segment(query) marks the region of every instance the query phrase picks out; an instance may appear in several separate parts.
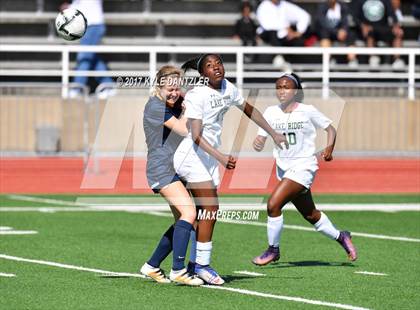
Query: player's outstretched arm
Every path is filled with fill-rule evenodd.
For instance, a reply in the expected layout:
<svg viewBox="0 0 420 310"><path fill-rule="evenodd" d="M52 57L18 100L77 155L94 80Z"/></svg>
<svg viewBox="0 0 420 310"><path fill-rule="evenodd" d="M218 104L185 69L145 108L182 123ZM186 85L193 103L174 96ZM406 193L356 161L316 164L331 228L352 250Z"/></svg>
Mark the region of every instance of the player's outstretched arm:
<svg viewBox="0 0 420 310"><path fill-rule="evenodd" d="M260 127L266 131L273 139L276 144L281 148L279 149L283 149L283 148L282 144L283 142L287 149L289 147L288 142L285 136L281 134L274 131L273 129L267 122L260 111L254 107L246 101L245 101L241 107L242 111L253 121Z"/></svg>
<svg viewBox="0 0 420 310"><path fill-rule="evenodd" d="M189 119L190 126L191 130L192 139L199 147L212 156L218 160L222 165L228 169L234 169L236 165L236 159L232 156L223 154L211 145L202 135L202 119Z"/></svg>
<svg viewBox="0 0 420 310"><path fill-rule="evenodd" d="M333 158L332 154L335 146L336 138L336 129L331 125L330 125L324 130L327 131L327 146L324 150L321 155L323 157L325 161L331 161Z"/></svg>

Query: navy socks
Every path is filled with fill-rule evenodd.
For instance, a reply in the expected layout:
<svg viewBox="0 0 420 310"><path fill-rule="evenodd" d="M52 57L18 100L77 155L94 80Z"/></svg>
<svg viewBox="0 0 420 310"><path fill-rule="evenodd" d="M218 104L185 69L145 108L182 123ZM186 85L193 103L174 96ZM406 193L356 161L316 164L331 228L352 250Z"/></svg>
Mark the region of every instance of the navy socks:
<svg viewBox="0 0 420 310"><path fill-rule="evenodd" d="M169 255L172 250L173 246L172 241L173 243L174 231L174 225L171 225L162 237L159 243L152 256L147 263L151 266L156 268L160 266L161 262Z"/></svg>
<svg viewBox="0 0 420 310"><path fill-rule="evenodd" d="M189 223L183 220L179 220L174 224L173 241L173 265L172 269L175 271L185 268L185 258L190 237L190 233L193 228L192 224Z"/></svg>

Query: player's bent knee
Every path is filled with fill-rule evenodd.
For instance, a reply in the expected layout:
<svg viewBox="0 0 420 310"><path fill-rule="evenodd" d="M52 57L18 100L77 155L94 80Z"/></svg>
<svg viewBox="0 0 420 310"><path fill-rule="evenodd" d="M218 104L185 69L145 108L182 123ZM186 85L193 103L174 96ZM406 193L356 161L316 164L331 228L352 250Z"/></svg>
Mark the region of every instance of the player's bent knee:
<svg viewBox="0 0 420 310"><path fill-rule="evenodd" d="M196 212L194 211L188 211L186 212L182 212L181 217L184 220L190 223L191 224L193 224L195 222L196 218Z"/></svg>
<svg viewBox="0 0 420 310"><path fill-rule="evenodd" d="M267 212L269 216L278 216L278 213L281 212L281 204L280 204L273 199L270 198L267 203Z"/></svg>

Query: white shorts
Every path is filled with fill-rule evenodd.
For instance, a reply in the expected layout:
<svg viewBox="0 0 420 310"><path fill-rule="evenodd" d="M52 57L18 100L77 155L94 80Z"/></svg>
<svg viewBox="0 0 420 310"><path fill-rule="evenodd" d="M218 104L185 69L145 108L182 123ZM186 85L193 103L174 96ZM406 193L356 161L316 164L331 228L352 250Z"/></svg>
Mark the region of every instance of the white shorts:
<svg viewBox="0 0 420 310"><path fill-rule="evenodd" d="M198 148L187 139L184 139L179 146L174 155L174 168L176 172L181 178L190 183L212 181L215 187L219 186L220 180L219 165L216 159L209 155L209 154Z"/></svg>
<svg viewBox="0 0 420 310"><path fill-rule="evenodd" d="M284 178L286 178L298 183L304 186L305 188L310 189L311 186L314 180L318 167L319 166L315 165L314 166L306 167L296 167L290 168L286 171L281 169L277 166L276 165L276 170L277 178L280 180Z"/></svg>

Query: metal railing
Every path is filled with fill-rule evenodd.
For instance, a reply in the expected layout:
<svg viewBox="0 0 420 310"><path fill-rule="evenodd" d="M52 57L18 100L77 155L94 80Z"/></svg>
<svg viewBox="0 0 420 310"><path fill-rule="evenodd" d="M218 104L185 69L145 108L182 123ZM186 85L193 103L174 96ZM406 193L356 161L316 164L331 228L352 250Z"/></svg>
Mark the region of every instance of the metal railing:
<svg viewBox="0 0 420 310"><path fill-rule="evenodd" d="M68 85L71 76L81 75L86 76L126 76L147 75L152 79L157 69L157 55L162 54L199 54L205 52L209 53L230 54L236 56L236 70L227 73L226 76L236 78L236 83L240 88L244 82L244 78L273 77L278 73L271 71L253 71L245 70L244 55L251 54L265 55L269 54L288 55L305 55L322 56L322 70L311 72L311 77L321 79L324 98L328 98L328 91L332 78L345 78L353 80L378 79L379 73L383 78L385 75L391 79L399 79L406 80L408 99L415 100L415 80L420 79L420 75L416 70L416 56L420 55L420 49L412 48L353 48L335 47L331 48L311 47L207 47L203 50L201 46L90 46L68 45L0 45L0 52L61 53L62 65L61 70L42 69L32 70L0 69L0 75L5 76L61 76L62 85ZM149 72L120 70L108 71L76 71L70 69L70 54L79 52L113 53L136 54L149 54ZM330 58L334 55L346 55L350 53L361 55L399 55L408 57L407 71L399 72L380 73L376 72L331 72L330 67ZM64 87L62 96L66 96Z"/></svg>

